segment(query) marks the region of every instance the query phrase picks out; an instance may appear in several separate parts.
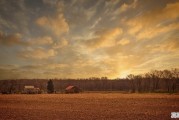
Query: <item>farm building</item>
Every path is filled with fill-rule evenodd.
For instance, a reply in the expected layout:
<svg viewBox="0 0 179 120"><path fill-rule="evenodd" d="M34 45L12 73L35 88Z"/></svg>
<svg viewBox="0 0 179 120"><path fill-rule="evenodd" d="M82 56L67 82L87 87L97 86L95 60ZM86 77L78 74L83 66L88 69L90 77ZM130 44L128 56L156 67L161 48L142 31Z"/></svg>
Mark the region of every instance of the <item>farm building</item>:
<svg viewBox="0 0 179 120"><path fill-rule="evenodd" d="M79 93L80 91L80 89L76 86L68 86L67 88L66 86L65 93Z"/></svg>
<svg viewBox="0 0 179 120"><path fill-rule="evenodd" d="M24 86L24 93L27 94L40 94L40 89L38 88L33 87L35 86Z"/></svg>

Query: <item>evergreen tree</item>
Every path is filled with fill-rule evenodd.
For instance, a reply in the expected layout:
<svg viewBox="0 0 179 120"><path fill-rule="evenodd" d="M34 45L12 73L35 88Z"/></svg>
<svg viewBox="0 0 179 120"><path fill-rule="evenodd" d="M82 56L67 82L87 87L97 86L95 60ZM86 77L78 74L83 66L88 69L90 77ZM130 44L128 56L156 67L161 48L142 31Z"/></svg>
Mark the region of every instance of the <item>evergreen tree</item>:
<svg viewBox="0 0 179 120"><path fill-rule="evenodd" d="M50 93L54 93L54 88L53 81L51 80L49 80L47 84L47 92Z"/></svg>

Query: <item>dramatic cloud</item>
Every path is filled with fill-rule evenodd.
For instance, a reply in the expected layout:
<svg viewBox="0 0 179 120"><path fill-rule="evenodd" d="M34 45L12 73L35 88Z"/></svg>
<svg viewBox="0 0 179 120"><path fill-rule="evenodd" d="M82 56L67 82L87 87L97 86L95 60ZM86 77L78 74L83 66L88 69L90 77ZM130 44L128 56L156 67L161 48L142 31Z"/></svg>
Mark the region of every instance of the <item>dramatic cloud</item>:
<svg viewBox="0 0 179 120"><path fill-rule="evenodd" d="M177 18L179 18L179 15L177 11L179 10L179 2L175 3L173 3L167 4L165 8L161 9L157 9L153 10L150 11L145 14L143 14L139 16L137 16L133 19L129 19L127 23L130 27L128 32L133 35L136 35L137 40L150 39L152 38L170 31L179 29L178 22L176 23Z"/></svg>
<svg viewBox="0 0 179 120"><path fill-rule="evenodd" d="M52 31L52 33L57 34L55 35L60 35L68 32L69 31L69 27L68 24L65 19L63 14L58 14L57 16L53 18L47 17L43 16L45 17L42 17L38 18L36 22L38 25L43 27L48 30L48 29Z"/></svg>
<svg viewBox="0 0 179 120"><path fill-rule="evenodd" d="M124 77L128 74L139 74L150 71L152 69L165 69L178 68L179 66L179 14L179 2L176 0L107 0L51 0L20 0L16 1L8 0L1 0L0 5L0 79L23 78L77 78L100 77L106 76L110 78Z"/></svg>

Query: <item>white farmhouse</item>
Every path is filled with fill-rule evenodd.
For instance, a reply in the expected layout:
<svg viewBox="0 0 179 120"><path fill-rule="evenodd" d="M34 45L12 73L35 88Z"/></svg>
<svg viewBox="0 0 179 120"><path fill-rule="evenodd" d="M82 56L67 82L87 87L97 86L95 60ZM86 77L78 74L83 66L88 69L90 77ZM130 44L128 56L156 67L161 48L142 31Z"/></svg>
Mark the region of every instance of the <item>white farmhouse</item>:
<svg viewBox="0 0 179 120"><path fill-rule="evenodd" d="M29 94L39 94L40 93L40 89L38 88L33 87L35 86L24 86L24 93Z"/></svg>

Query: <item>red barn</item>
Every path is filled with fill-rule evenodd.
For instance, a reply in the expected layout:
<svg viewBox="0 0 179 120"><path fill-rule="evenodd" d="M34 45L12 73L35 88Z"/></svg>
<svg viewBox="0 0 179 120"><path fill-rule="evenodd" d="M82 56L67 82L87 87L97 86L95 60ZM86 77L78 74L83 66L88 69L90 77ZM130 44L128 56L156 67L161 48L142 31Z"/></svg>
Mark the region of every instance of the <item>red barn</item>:
<svg viewBox="0 0 179 120"><path fill-rule="evenodd" d="M67 88L66 86L65 93L79 93L80 91L80 89L76 86L68 86Z"/></svg>

